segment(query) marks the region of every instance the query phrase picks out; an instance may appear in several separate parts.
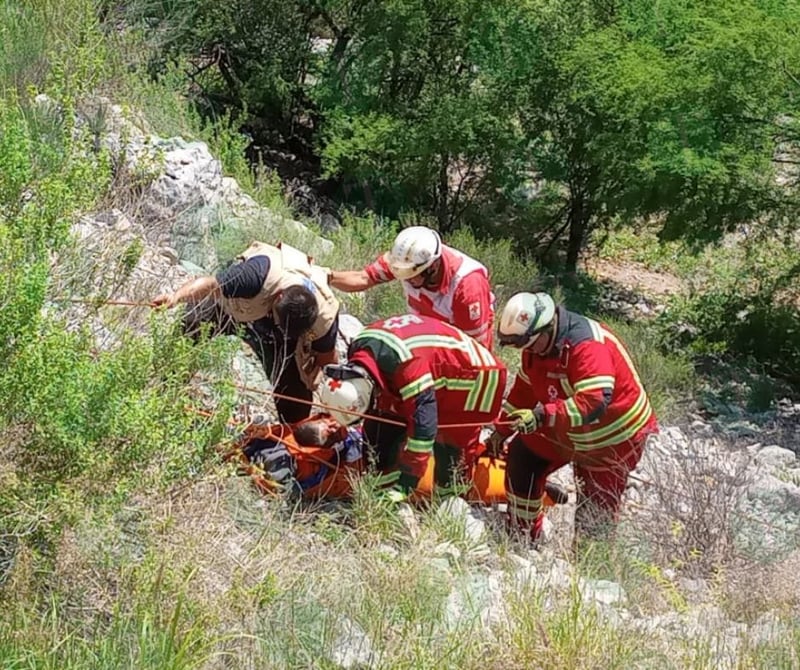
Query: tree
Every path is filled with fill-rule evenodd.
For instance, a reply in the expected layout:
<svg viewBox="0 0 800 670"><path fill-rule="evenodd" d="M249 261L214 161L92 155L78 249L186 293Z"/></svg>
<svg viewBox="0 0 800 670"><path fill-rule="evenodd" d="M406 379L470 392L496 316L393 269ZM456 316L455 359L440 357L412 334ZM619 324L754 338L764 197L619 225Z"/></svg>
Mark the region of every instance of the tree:
<svg viewBox="0 0 800 670"><path fill-rule="evenodd" d="M242 120L284 138L300 133L296 123L305 113L309 103L305 98L305 77L312 57L311 28L313 18L301 2L267 0L130 0L128 15L143 27L154 51L151 70L158 75L169 61L184 66L189 82L189 89L204 109L220 116L226 112L248 113Z"/></svg>
<svg viewBox="0 0 800 670"><path fill-rule="evenodd" d="M656 3L634 0L613 3L579 0L559 0L529 4L532 28L531 43L535 45L527 102L521 116L532 147L532 159L543 180L561 185L566 213L562 230L568 230L566 267L574 271L589 229L616 221L629 222L644 216L661 217L664 235L704 240L716 238L739 223L769 216L789 204L777 185L772 164L780 119L796 110L786 67L797 62L797 41L793 36L800 18L799 8L751 0L742 2L666 0Z"/></svg>
<svg viewBox="0 0 800 670"><path fill-rule="evenodd" d="M508 156L522 151L522 139L516 119L516 97L521 88L509 75L509 33L514 29L515 2L484 3L479 0L404 0L399 2L357 3L330 2L325 10L337 39L314 94L324 121L320 149L326 171L368 185L374 200L391 213L419 209L434 213L442 230L450 230L497 191L518 179Z"/></svg>

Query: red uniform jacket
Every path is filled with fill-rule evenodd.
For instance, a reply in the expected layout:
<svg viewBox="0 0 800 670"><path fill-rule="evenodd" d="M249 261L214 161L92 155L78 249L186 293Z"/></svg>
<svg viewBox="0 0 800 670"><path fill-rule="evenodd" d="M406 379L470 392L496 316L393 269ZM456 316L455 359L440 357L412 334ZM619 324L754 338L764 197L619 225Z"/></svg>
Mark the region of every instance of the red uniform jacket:
<svg viewBox="0 0 800 670"><path fill-rule="evenodd" d="M559 307L556 340L551 356L541 357L523 349L521 366L506 402L505 409L531 408L541 402L545 410L545 423L538 431L563 449L571 449L577 454L620 444L657 430L657 423L647 395L628 353L619 339L605 325ZM509 434L509 426L498 426L500 434Z"/></svg>
<svg viewBox="0 0 800 670"><path fill-rule="evenodd" d="M377 322L364 329L350 344L349 361L366 368L377 382L376 410L398 414L407 420L407 442L399 458L400 470L416 477L423 475L441 425L478 422L492 423L500 412L507 373L505 366L480 344L453 326L431 317L408 314Z"/></svg>
<svg viewBox="0 0 800 670"><path fill-rule="evenodd" d="M493 340L493 325L495 298L491 290L487 268L476 260L457 250L444 246L442 255L443 273L441 284L435 289L415 288L407 281L402 282L407 304L411 313L433 317L451 324L477 340L491 351ZM381 283L395 279L385 259L381 256L364 269L371 281Z"/></svg>

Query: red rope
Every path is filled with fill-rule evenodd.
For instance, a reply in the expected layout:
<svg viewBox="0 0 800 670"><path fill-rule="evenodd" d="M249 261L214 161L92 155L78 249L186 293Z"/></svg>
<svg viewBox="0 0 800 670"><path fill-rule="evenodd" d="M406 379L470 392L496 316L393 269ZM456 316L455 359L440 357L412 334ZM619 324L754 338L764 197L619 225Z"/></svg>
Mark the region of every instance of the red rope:
<svg viewBox="0 0 800 670"><path fill-rule="evenodd" d="M327 410L335 410L365 419L373 420L379 422L403 427L407 426L406 422L399 421L385 417L352 411L343 412L343 410L318 402L310 401L279 393L275 391L267 391L257 388L234 384L234 387L246 391L254 392L307 405L320 407ZM513 425L516 421L504 421L500 422L490 421L481 422L438 424L438 428L455 428L482 427L490 424L495 425Z"/></svg>
<svg viewBox="0 0 800 670"><path fill-rule="evenodd" d="M108 305L155 308L160 306L152 302L143 302L123 300L99 300L76 298L68 298L69 302L84 304L92 304L97 306ZM337 410L337 408L317 402L310 401L281 394L275 391L265 391L261 389L234 384L235 387L246 391L255 392L298 403L321 407L327 410ZM496 422L489 421L482 422L439 424L438 428L457 428L482 427L491 423L495 425L512 425L515 421ZM369 414L350 411L345 412L363 419L367 419L391 425L406 426L404 422Z"/></svg>

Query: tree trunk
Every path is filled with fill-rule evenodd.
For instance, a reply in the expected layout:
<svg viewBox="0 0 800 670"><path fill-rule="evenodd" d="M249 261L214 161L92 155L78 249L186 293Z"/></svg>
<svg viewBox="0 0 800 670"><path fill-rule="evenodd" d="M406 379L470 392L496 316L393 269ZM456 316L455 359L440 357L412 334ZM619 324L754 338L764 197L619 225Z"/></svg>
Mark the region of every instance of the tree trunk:
<svg viewBox="0 0 800 670"><path fill-rule="evenodd" d="M446 154L441 157L441 161L438 175L436 212L440 231L444 233L448 232L451 227L449 200L449 178L448 180L449 156Z"/></svg>
<svg viewBox="0 0 800 670"><path fill-rule="evenodd" d="M573 195L568 217L569 225L569 232L567 248L566 265L565 270L569 273L574 273L577 268L577 264L580 252L582 248L590 214L585 201L583 194Z"/></svg>

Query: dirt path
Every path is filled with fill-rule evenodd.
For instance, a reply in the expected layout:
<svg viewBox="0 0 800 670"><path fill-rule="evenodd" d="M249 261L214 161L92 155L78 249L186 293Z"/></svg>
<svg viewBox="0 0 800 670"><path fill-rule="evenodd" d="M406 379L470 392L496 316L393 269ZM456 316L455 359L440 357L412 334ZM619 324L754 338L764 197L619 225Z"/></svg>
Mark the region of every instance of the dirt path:
<svg viewBox="0 0 800 670"><path fill-rule="evenodd" d="M632 261L621 260L612 262L604 259L588 259L583 265L588 274L598 279L611 281L630 291L659 300L682 292L685 287L683 282L677 277L668 273L659 273L649 270L642 264Z"/></svg>

